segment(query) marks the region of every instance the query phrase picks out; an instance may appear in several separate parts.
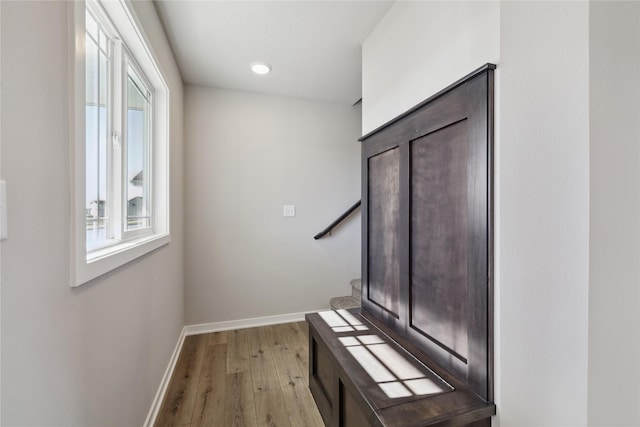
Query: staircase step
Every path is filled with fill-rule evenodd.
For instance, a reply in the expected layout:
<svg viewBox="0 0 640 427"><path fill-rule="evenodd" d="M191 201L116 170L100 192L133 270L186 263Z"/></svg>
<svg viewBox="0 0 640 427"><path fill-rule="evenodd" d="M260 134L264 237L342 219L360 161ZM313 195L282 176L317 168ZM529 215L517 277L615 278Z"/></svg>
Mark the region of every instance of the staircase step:
<svg viewBox="0 0 640 427"><path fill-rule="evenodd" d="M354 279L349 282L352 288L352 296L347 296L335 297L330 299L330 303L331 309L344 309L357 308L361 307L361 279Z"/></svg>
<svg viewBox="0 0 640 427"><path fill-rule="evenodd" d="M344 309L359 308L361 305L361 301L359 297L349 296L342 296L340 297L335 297L330 299L330 303L331 309L335 310L340 309Z"/></svg>
<svg viewBox="0 0 640 427"><path fill-rule="evenodd" d="M356 297L360 297L361 295L361 279L354 279L350 282L352 289L352 296Z"/></svg>

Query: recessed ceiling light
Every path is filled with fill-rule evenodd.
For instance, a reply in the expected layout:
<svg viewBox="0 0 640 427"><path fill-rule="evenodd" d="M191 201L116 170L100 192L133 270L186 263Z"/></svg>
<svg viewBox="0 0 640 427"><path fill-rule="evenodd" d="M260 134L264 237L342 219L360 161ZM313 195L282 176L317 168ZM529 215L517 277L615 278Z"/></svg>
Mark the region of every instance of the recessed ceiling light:
<svg viewBox="0 0 640 427"><path fill-rule="evenodd" d="M251 68L254 73L261 75L267 74L271 71L272 67L268 64L263 62L256 62L251 64Z"/></svg>

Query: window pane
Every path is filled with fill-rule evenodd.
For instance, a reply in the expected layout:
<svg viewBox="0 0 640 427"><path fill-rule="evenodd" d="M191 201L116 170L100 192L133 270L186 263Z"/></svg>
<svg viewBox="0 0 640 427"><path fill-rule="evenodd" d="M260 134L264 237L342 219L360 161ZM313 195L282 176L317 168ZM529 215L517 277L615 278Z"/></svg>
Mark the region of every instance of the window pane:
<svg viewBox="0 0 640 427"><path fill-rule="evenodd" d="M127 193L126 197L127 203L127 217L126 226L127 230L150 227L151 223L150 218L149 149L149 127L150 113L149 92L135 74L129 67L127 78Z"/></svg>
<svg viewBox="0 0 640 427"><path fill-rule="evenodd" d="M87 238L87 246L89 250L98 246L107 240L108 215L107 178L108 157L107 148L108 124L108 95L109 91L108 82L109 59L105 50L99 49L99 41L94 38L90 32L105 38L104 33L98 31L96 21L87 12L86 19L87 24L85 69L86 89L85 109L86 137L86 165L86 192L85 199Z"/></svg>
<svg viewBox="0 0 640 427"><path fill-rule="evenodd" d="M88 13L86 13L85 18L85 22L87 35L91 36L94 40L97 40L98 34L98 26L94 18Z"/></svg>
<svg viewBox="0 0 640 427"><path fill-rule="evenodd" d="M100 33L100 39L99 41L101 50L105 52L106 54L108 47L108 38L104 31L101 30Z"/></svg>

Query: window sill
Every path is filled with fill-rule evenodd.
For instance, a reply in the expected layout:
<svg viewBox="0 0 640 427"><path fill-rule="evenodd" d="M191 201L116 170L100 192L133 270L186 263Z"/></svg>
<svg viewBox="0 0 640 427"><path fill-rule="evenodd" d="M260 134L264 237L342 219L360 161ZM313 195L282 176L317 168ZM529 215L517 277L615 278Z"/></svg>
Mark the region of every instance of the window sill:
<svg viewBox="0 0 640 427"><path fill-rule="evenodd" d="M87 263L91 264L92 263L103 259L138 247L147 244L148 244L154 247L144 252L146 253L159 247L167 243L161 243L158 245L151 245L167 235L155 234L150 235L147 235L121 243L95 250L87 254Z"/></svg>
<svg viewBox="0 0 640 427"><path fill-rule="evenodd" d="M94 251L88 254L85 261L79 260L72 268L72 272L75 272L71 286L76 287L86 283L104 274L130 262L167 244L170 242L170 234L152 234Z"/></svg>

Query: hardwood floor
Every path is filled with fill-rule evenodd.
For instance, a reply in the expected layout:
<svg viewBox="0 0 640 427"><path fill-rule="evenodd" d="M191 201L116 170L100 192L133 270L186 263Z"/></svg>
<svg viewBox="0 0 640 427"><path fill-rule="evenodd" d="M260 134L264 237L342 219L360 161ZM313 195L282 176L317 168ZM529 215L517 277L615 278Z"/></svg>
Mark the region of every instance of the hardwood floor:
<svg viewBox="0 0 640 427"><path fill-rule="evenodd" d="M325 427L308 387L308 327L306 322L285 324L198 335L186 337L183 347L155 425L160 426L192 427L201 426L226 427L235 426L258 427L268 426L305 427Z"/></svg>

